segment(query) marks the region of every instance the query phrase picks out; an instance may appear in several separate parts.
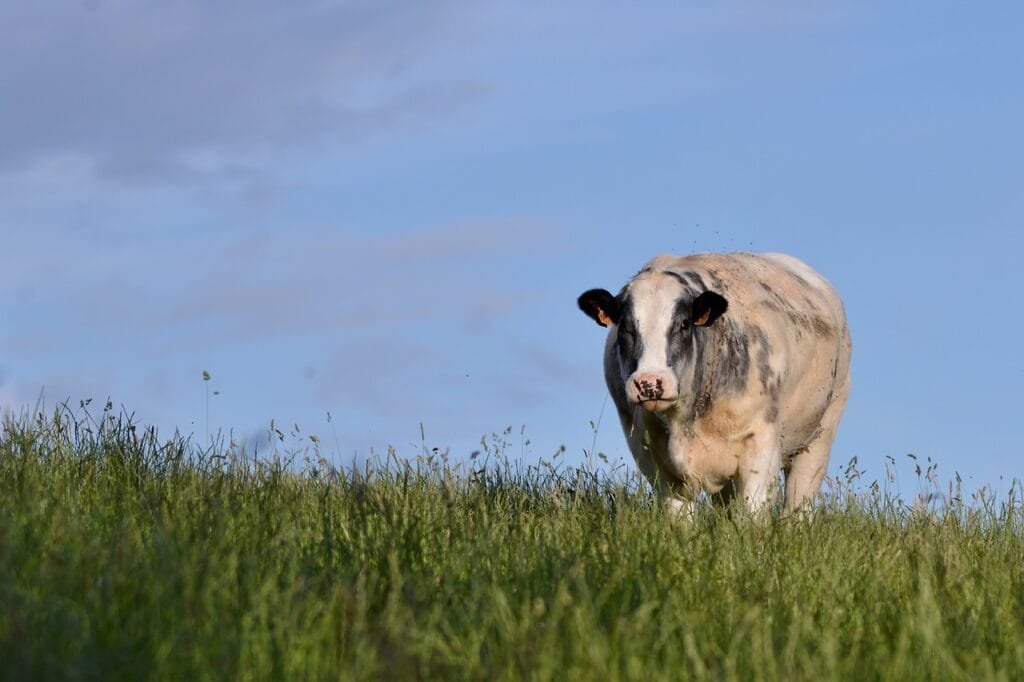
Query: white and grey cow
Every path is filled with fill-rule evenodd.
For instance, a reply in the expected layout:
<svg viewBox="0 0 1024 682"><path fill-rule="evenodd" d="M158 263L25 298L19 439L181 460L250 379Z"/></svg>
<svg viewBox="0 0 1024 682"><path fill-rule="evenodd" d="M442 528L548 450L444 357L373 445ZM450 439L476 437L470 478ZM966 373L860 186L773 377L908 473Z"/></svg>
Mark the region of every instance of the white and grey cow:
<svg viewBox="0 0 1024 682"><path fill-rule="evenodd" d="M603 289L591 289L578 298L579 307L601 326L609 327L604 359L605 381L617 407L626 439L640 469L675 512L689 508L701 489L723 503L738 494L753 513L763 509L773 494L780 470L785 473L785 509L800 509L817 494L827 467L831 446L849 393L851 342L842 302L830 283L800 260L783 254L733 253L679 257L664 255L652 260L615 296Z"/></svg>

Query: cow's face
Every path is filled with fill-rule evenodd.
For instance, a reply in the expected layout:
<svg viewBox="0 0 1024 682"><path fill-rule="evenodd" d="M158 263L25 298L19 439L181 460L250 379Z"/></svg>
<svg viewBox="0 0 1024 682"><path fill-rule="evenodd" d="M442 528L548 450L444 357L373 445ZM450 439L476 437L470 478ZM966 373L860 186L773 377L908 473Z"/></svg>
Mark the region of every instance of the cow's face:
<svg viewBox="0 0 1024 682"><path fill-rule="evenodd" d="M715 292L703 291L684 275L668 271L646 271L637 276L616 297L602 289L589 290L578 298L579 307L601 326L612 327L615 334L615 346L627 401L651 411L661 412L676 405L680 397L680 378L692 368L698 356L695 350L701 339L701 328L711 326L726 311L728 304L725 298Z"/></svg>

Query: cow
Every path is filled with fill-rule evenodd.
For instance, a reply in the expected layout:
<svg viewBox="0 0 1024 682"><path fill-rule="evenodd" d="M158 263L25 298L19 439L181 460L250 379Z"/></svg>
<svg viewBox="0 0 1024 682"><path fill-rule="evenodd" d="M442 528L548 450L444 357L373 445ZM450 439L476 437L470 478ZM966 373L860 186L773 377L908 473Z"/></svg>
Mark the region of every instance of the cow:
<svg viewBox="0 0 1024 682"><path fill-rule="evenodd" d="M600 326L609 328L604 353L604 375L628 444L638 467L673 513L691 512L701 490L717 504L727 504L737 495L752 514L760 515L772 502L781 469L785 480L784 502L786 511L806 511L820 487L850 387L851 341L843 304L833 287L808 265L794 257L776 253L735 253L677 256L661 255L648 262L615 296L604 289L590 289L578 297L578 307Z"/></svg>

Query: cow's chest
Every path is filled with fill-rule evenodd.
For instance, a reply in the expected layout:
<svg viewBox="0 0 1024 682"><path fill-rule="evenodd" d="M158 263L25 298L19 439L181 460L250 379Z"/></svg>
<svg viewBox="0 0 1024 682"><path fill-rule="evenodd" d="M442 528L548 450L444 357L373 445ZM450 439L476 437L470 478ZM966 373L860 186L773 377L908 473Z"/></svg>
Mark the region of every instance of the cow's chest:
<svg viewBox="0 0 1024 682"><path fill-rule="evenodd" d="M736 477L743 462L756 453L766 427L764 421L741 400L719 404L691 424L678 423L670 424L666 458L678 477L686 481L692 486L713 493L718 491L731 479Z"/></svg>

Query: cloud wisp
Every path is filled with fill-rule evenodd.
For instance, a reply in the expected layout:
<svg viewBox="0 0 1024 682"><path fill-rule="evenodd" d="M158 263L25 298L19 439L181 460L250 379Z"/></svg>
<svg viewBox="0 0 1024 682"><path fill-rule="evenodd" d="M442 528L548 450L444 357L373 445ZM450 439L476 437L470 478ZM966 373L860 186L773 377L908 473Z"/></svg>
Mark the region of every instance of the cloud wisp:
<svg viewBox="0 0 1024 682"><path fill-rule="evenodd" d="M102 178L128 184L174 184L267 182L261 174L288 153L316 150L323 145L357 141L389 130L406 128L475 96L476 87L427 74L432 45L457 23L456 0L427 3L390 1L210 3L188 0L154 3L103 1L81 4L6 4L0 11L0 77L7 103L0 111L0 171L23 172L56 158L74 158Z"/></svg>
<svg viewBox="0 0 1024 682"><path fill-rule="evenodd" d="M370 236L332 225L241 233L175 235L173 241L141 235L93 253L82 239L66 237L58 253L41 248L22 251L23 270L34 273L32 296L9 311L24 321L0 337L0 348L25 360L54 352L54 344L46 341L72 335L102 345L124 341L124 329L130 329L137 345L148 352L178 353L183 349L229 347L262 339L316 337L333 339L339 346L372 336L409 336L409 329L443 325L465 335L485 334L497 319L529 304L517 286L494 272L494 266L535 250L538 243L551 237L549 231L522 221L457 223L396 235ZM54 257L64 264L59 272L53 270Z"/></svg>

